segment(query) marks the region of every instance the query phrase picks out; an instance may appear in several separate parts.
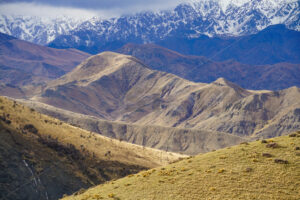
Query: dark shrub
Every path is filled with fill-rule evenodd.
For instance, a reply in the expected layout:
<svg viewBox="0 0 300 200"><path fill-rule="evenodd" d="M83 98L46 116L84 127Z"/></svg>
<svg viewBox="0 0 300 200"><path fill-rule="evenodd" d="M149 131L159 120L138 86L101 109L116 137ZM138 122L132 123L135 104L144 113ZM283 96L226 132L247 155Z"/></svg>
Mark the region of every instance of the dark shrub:
<svg viewBox="0 0 300 200"><path fill-rule="evenodd" d="M280 146L276 143L269 143L271 144L267 144L266 147L269 148L278 148Z"/></svg>
<svg viewBox="0 0 300 200"><path fill-rule="evenodd" d="M262 153L263 158L264 157L268 157L269 158L274 156L268 153Z"/></svg>
<svg viewBox="0 0 300 200"><path fill-rule="evenodd" d="M35 134L39 133L38 132L38 130L31 124L26 124L23 129Z"/></svg>
<svg viewBox="0 0 300 200"><path fill-rule="evenodd" d="M289 137L297 137L297 134L295 133L291 133L293 134L289 134Z"/></svg>
<svg viewBox="0 0 300 200"><path fill-rule="evenodd" d="M252 172L254 170L252 168L248 167L248 169L247 167L245 171L248 172Z"/></svg>
<svg viewBox="0 0 300 200"><path fill-rule="evenodd" d="M274 161L275 163L284 164L288 164L288 161L287 160L279 159L275 159Z"/></svg>

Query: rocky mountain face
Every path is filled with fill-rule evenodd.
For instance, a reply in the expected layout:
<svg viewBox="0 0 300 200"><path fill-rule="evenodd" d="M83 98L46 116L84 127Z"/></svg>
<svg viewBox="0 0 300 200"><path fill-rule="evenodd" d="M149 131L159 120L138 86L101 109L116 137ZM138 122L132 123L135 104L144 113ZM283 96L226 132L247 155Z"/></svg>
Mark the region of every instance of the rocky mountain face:
<svg viewBox="0 0 300 200"><path fill-rule="evenodd" d="M244 88L257 90L262 89L276 90L283 89L294 86L300 87L300 64L281 63L270 65L255 65L253 66L236 62L237 61L230 60L222 62L216 62L200 56L186 56L162 47L152 44L145 44L141 45L133 44L128 44L117 50L120 53L134 56L153 69L163 71L174 74L191 81L198 82L210 83L221 77L222 77Z"/></svg>
<svg viewBox="0 0 300 200"><path fill-rule="evenodd" d="M152 70L134 57L110 52L106 52L89 58L72 71L58 79L50 82L39 95L31 99L76 112L96 116L107 120L128 122L143 125L156 125L170 127L193 128L224 132L247 137L266 137L283 134L300 128L300 123L298 110L300 106L300 93L299 88L295 87L280 91L249 91L221 78L210 84L198 83L191 82L168 73Z"/></svg>
<svg viewBox="0 0 300 200"><path fill-rule="evenodd" d="M5 34L0 33L0 84L7 84L10 86L22 86L32 84L36 86L45 82L46 81L58 78L59 77L70 71L74 68L81 62L85 59L90 56L89 54L75 49L60 50L33 44L25 41L14 38Z"/></svg>

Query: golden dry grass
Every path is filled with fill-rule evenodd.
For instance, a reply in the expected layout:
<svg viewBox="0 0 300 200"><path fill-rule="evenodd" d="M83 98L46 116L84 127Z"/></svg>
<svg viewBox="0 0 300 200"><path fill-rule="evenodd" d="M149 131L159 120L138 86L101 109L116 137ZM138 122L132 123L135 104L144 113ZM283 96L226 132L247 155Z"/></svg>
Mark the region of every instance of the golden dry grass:
<svg viewBox="0 0 300 200"><path fill-rule="evenodd" d="M0 96L0 116L9 114L8 118L11 122L10 127L21 131L26 124L31 124L38 129L39 133L43 136L50 136L53 138L57 138L58 142L62 144L71 144L75 145L76 149L84 149L92 153L97 157L103 160L118 161L127 164L143 166L149 168L165 165L181 157L186 157L183 155L177 154L144 147L108 138L95 133L78 128L62 122L57 119L41 114L27 107L6 98ZM110 155L106 156L104 155L110 150Z"/></svg>
<svg viewBox="0 0 300 200"><path fill-rule="evenodd" d="M174 200L191 199L212 199L216 200L247 199L268 200L272 199L293 200L299 199L300 195L300 151L295 148L300 146L300 131L294 137L284 136L271 139L264 143L258 141L242 144L232 147L188 158L176 163L171 164L165 167L156 168L133 175L92 188L80 195L64 198L64 200L120 199L137 200L166 200L170 199ZM275 159L282 159L288 161L288 164L275 163ZM276 148L268 148L267 145L275 142L280 146ZM263 153L269 153L272 157L263 156Z"/></svg>

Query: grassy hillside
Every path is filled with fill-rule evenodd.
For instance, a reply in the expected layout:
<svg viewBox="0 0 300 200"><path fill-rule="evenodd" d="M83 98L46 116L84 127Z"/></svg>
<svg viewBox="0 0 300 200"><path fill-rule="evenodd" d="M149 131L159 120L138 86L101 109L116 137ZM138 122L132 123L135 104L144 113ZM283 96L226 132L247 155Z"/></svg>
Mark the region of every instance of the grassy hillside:
<svg viewBox="0 0 300 200"><path fill-rule="evenodd" d="M70 194L82 188L87 188L106 181L119 178L149 168L166 164L185 156L177 154L161 151L143 147L107 138L91 132L64 123L54 118L43 115L27 107L6 98L0 96L0 198L17 200L22 199L56 199L60 197L64 194Z"/></svg>
<svg viewBox="0 0 300 200"><path fill-rule="evenodd" d="M300 132L287 136L283 136L263 141L261 140L249 143L244 143L233 147L212 152L185 159L167 166L144 171L136 175L130 175L124 178L95 187L80 195L74 195L63 199L65 200L112 199L130 200L141 199L147 200L158 199L181 199L218 199L222 200L227 199L265 199L267 200L272 199L293 200L299 199L300 175Z"/></svg>

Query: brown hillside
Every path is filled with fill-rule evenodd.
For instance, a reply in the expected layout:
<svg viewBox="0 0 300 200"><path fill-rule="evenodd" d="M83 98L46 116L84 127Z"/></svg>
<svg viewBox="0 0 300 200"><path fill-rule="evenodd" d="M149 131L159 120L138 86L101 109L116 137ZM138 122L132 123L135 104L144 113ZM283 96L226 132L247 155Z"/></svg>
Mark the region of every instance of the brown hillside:
<svg viewBox="0 0 300 200"><path fill-rule="evenodd" d="M35 84L39 84L59 77L70 71L74 68L81 62L85 59L91 55L74 49L55 49L34 44L11 37L3 37L6 35L0 33L0 83L8 84L16 86L28 85Z"/></svg>
<svg viewBox="0 0 300 200"><path fill-rule="evenodd" d="M32 99L75 112L96 116L107 120L120 121L142 125L155 125L169 127L193 128L224 132L241 136L252 137L268 137L280 135L296 130L300 128L299 112L300 106L300 89L295 87L280 91L254 91L246 90L222 78L210 84L196 83L188 81L168 73L151 70L134 57L110 52L105 52L98 55L90 57L71 72L60 78L49 83L43 92Z"/></svg>

